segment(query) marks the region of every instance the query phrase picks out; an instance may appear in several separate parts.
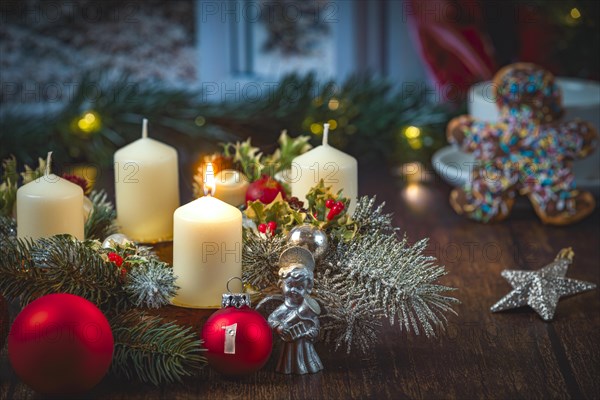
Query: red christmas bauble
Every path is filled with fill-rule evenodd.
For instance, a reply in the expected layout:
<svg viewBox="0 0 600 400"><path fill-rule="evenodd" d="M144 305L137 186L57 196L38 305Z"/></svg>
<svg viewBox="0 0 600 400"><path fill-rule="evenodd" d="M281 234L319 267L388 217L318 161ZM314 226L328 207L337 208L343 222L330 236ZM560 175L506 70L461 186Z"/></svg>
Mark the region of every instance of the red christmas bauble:
<svg viewBox="0 0 600 400"><path fill-rule="evenodd" d="M206 354L209 364L218 371L226 375L236 376L248 374L256 371L262 367L268 360L272 350L272 335L271 330L267 322L261 314L246 305L238 308L231 306L217 310L205 323L202 330L202 337L204 341L204 346L207 350Z"/></svg>
<svg viewBox="0 0 600 400"><path fill-rule="evenodd" d="M270 204L280 192L285 199L285 190L279 182L272 178L264 174L263 176L249 185L246 192L246 202L258 200L265 204Z"/></svg>
<svg viewBox="0 0 600 400"><path fill-rule="evenodd" d="M93 303L79 296L68 294L50 294L37 299L24 308L15 320L11 328L8 343L8 352L11 365L21 380L36 391L53 395L69 395L81 393L90 389L100 381L109 369L112 359L114 343L111 328L105 316Z"/></svg>

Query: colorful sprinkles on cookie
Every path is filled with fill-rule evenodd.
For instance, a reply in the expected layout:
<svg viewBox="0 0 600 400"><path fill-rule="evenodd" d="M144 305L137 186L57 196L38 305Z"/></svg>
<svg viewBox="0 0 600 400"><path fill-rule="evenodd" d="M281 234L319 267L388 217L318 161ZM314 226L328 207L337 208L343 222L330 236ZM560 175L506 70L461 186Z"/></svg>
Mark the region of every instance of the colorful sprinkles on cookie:
<svg viewBox="0 0 600 400"><path fill-rule="evenodd" d="M462 189L456 189L451 193L450 202L456 211L478 221L485 222L500 221L509 215L516 193L528 196L537 214L545 223L563 225L578 221L591 213L596 205L592 194L577 190L573 173L570 168L570 160L584 157L591 153L597 145L597 133L589 123L581 121L555 122L564 113L561 103L561 94L552 74L532 64L517 63L501 69L494 79L497 94L496 101L500 111L500 120L493 124L475 120L469 116L461 116L450 121L447 130L448 140L474 155L479 164L473 169L471 178Z"/></svg>
<svg viewBox="0 0 600 400"><path fill-rule="evenodd" d="M557 85L552 74L532 64L524 63L518 63L507 66L498 72L494 81L494 88L496 92L496 103L503 116L525 117L548 123L558 119L565 113L562 107L562 97L560 89Z"/></svg>

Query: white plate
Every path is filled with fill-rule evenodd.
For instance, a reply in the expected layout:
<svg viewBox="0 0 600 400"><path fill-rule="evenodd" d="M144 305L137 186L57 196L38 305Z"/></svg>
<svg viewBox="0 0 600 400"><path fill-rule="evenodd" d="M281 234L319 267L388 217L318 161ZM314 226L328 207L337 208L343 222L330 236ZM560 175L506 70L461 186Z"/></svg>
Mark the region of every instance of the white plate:
<svg viewBox="0 0 600 400"><path fill-rule="evenodd" d="M453 186L462 186L469 177L470 170L475 160L472 154L465 153L453 146L448 146L439 150L433 155L432 160L433 167L440 177ZM574 168L577 186L584 190L590 191L596 195L600 195L600 165L598 165L597 157L592 156L585 159L574 162Z"/></svg>
<svg viewBox="0 0 600 400"><path fill-rule="evenodd" d="M574 78L558 77L557 84L561 89L563 96L562 104L565 110L565 114L562 120L569 120L577 118L590 122L598 129L600 129L600 85L598 82ZM493 84L490 80L474 84L470 89L467 101L468 110L470 115L477 119L493 122L498 119L499 113L493 95Z"/></svg>

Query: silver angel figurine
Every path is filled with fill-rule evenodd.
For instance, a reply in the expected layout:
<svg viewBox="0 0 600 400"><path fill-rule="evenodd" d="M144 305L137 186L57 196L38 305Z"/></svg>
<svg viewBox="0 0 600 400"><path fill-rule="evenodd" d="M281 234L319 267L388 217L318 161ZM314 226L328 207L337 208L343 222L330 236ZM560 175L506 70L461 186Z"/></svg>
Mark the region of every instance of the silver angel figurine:
<svg viewBox="0 0 600 400"><path fill-rule="evenodd" d="M277 372L288 374L299 374L314 373L323 369L322 363L314 348L313 342L319 335L320 326L318 317L321 311L317 301L310 297L314 281L313 273L315 262L311 252L301 247L292 247L282 253L279 263L279 285L283 294L283 303L269 315L268 322L283 341L283 345L277 367Z"/></svg>

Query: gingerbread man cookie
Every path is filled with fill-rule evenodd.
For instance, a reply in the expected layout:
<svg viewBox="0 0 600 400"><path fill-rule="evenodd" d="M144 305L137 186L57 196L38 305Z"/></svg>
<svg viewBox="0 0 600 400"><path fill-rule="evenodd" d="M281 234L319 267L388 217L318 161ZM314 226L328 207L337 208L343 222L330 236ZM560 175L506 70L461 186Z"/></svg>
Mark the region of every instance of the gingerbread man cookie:
<svg viewBox="0 0 600 400"><path fill-rule="evenodd" d="M533 64L517 63L503 68L495 75L493 88L500 115L498 123L489 123L475 120L469 116L460 116L450 121L447 128L447 135L449 142L460 146L463 151L474 153L477 162L471 172L471 177L463 188L453 190L449 201L456 212L482 222L501 221L509 215L517 193L528 197L538 215L545 224L566 225L580 220L594 211L595 199L590 193L577 190L571 166L572 160L585 157L593 151L597 144L597 132L589 123L577 120L565 122L557 121L563 114L561 93L551 73Z"/></svg>

